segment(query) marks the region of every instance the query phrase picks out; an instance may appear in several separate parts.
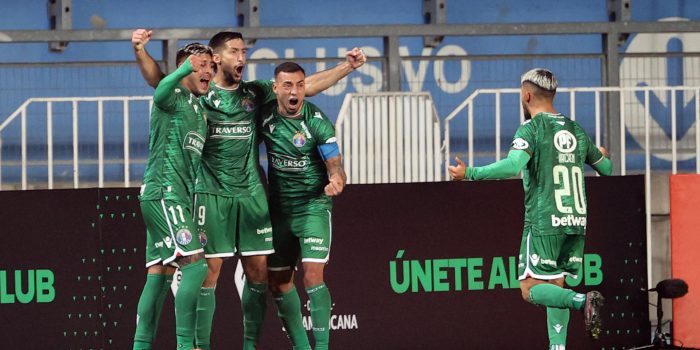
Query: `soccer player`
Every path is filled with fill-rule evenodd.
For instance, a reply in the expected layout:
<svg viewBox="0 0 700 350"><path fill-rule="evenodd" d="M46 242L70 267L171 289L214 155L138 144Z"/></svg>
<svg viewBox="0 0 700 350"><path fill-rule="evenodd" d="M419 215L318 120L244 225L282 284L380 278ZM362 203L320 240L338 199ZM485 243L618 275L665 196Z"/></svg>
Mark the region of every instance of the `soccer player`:
<svg viewBox="0 0 700 350"><path fill-rule="evenodd" d="M597 291L580 294L564 287L566 275L574 276L581 270L586 224L587 206L584 176L584 163L591 165L599 174L606 176L612 174L612 164L604 147L597 148L581 126L556 111L553 102L558 84L554 74L547 69L536 68L525 73L521 78L521 100L526 120L516 132L507 158L482 167L468 167L457 157L457 165L447 168L453 180L503 179L513 177L523 168L523 185L525 192L525 220L518 265L520 285L523 299L536 305L547 306L547 325L551 349L558 350L565 348L569 310L583 310L587 330L593 339L598 339L602 327L601 312L605 298Z"/></svg>
<svg viewBox="0 0 700 350"><path fill-rule="evenodd" d="M267 148L270 201L270 211L272 220L275 252L269 259L270 287L278 304L279 313L296 349L310 349L301 318L299 297L293 282L294 269L301 258L304 273L303 282L310 300L311 317L315 342L314 349L321 350L328 349L331 302L330 292L324 282L324 268L329 259L331 243L331 197L339 195L343 190L346 180L332 122L313 104L305 101L305 72L297 63L285 62L276 67L273 88L278 100L263 107L261 130Z"/></svg>
<svg viewBox="0 0 700 350"><path fill-rule="evenodd" d="M147 230L146 265L148 269L147 281L140 298L137 311L137 323L133 348L146 350L151 349L157 326L164 296L168 287L166 283L166 265L175 264L182 270L182 279L175 298L176 330L178 349L192 349L194 344L197 298L207 270L202 245L195 235L196 229L192 217L192 196L206 134L206 119L198 97L206 94L214 74L211 48L197 43L192 43L179 50L176 57L179 68L161 81L154 93L150 124L149 157L139 198L142 213Z"/></svg>
<svg viewBox="0 0 700 350"><path fill-rule="evenodd" d="M266 308L267 272L267 255L273 252L271 227L267 202L258 170L258 141L255 120L260 106L275 99L271 81L243 81L242 76L246 61L246 47L242 35L236 32L219 32L210 40L218 70L209 94L203 100L209 122L209 133L203 153L202 167L196 189L196 213L200 236L203 242L209 270L203 286L198 305L197 344L201 349L209 349L211 326L215 305L214 291L223 259L239 252L246 277L242 298L242 306L244 318L244 349L253 349L258 340ZM355 48L346 54L346 61L331 69L309 76L306 81L308 95L314 95L331 86L365 62L365 57L360 49ZM153 32L139 28L132 35L137 61L146 81L152 86L157 85L162 75L158 66L143 47L148 41Z"/></svg>

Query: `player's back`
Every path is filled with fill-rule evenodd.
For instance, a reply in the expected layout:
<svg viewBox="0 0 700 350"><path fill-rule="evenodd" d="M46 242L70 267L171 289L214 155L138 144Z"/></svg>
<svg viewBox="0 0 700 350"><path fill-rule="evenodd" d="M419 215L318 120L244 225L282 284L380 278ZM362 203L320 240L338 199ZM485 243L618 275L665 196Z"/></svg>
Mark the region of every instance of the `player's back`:
<svg viewBox="0 0 700 350"><path fill-rule="evenodd" d="M524 173L523 182L525 190L526 226L530 226L533 234L545 235L562 233L571 234L585 234L587 205L584 176L584 163L591 163L592 149L598 150L580 125L561 114L539 113L523 126L531 136L533 142L531 158Z"/></svg>

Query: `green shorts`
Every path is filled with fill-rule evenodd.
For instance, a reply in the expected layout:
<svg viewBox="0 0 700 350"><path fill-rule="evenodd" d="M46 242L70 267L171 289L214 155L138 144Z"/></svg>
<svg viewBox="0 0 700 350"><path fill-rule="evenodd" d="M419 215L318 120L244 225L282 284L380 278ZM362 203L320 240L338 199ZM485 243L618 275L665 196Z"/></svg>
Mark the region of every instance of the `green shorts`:
<svg viewBox="0 0 700 350"><path fill-rule="evenodd" d="M272 228L269 213L267 199L263 191L254 195L246 197L229 197L203 193L196 194L195 199L196 216L195 220L200 234L203 239L205 258L222 257L232 257L237 251L241 256L268 255L274 252L273 245Z"/></svg>
<svg viewBox="0 0 700 350"><path fill-rule="evenodd" d="M528 228L523 234L520 250L518 268L518 279L522 280L528 277L545 280L549 280L569 276L576 277L582 267L585 235L570 235L564 234L537 236L532 234Z"/></svg>
<svg viewBox="0 0 700 350"><path fill-rule="evenodd" d="M272 271L280 271L292 269L296 266L300 258L302 262L308 262L327 263L329 259L332 236L331 213L330 209L312 208L300 213L292 213L279 210L271 209L272 224L274 241L275 253L268 258L268 268Z"/></svg>
<svg viewBox="0 0 700 350"><path fill-rule="evenodd" d="M192 219L191 203L162 199L158 200L145 200L140 202L142 214L147 229L146 268L159 263L170 264L179 256L188 256L203 252L201 238L196 235L196 228Z"/></svg>

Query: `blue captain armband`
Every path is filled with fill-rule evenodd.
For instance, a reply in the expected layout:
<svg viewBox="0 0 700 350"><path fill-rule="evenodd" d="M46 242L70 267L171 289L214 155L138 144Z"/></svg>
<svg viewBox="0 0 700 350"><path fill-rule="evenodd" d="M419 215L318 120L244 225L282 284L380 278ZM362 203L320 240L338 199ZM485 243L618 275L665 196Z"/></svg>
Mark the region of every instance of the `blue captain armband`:
<svg viewBox="0 0 700 350"><path fill-rule="evenodd" d="M339 155L340 154L339 149L337 142L335 142L335 138L328 140L333 142L322 144L318 146L317 146L320 154L323 160L325 161Z"/></svg>

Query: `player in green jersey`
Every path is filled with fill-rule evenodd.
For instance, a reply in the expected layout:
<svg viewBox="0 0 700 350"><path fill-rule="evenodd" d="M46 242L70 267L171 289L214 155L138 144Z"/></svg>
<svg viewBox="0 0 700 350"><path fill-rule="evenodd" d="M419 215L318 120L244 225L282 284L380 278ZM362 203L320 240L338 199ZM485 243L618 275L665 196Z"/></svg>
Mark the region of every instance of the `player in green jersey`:
<svg viewBox="0 0 700 350"><path fill-rule="evenodd" d="M525 220L518 265L520 285L523 299L534 304L546 306L550 349L564 349L570 310L583 310L587 330L595 340L599 337L602 325L600 312L605 298L597 291L580 294L564 287L566 276L575 276L581 270L587 215L587 205L584 176L584 163L590 165L601 175L611 175L612 165L607 152L603 147L598 148L579 124L556 112L553 101L558 83L552 72L538 67L527 72L521 78L521 100L526 120L517 130L507 158L482 167L468 167L457 157L457 166L450 166L448 170L454 180L504 179L515 176L523 168L523 184L525 192Z"/></svg>
<svg viewBox="0 0 700 350"><path fill-rule="evenodd" d="M211 48L194 42L179 50L177 54L178 69L161 81L154 93L150 124L149 157L139 198L142 212L147 231L146 265L148 269L147 281L140 298L137 310L137 322L133 349L151 349L157 327L163 299L168 288L166 281L173 271L165 265L176 264L182 270L182 278L175 299L177 344L179 349L192 349L194 344L197 298L207 270L201 243L194 235L196 228L192 219L192 196L206 134L206 119L198 97L207 93L214 71Z"/></svg>
<svg viewBox="0 0 700 350"><path fill-rule="evenodd" d="M310 349L302 321L299 298L293 282L294 270L301 258L304 273L303 280L309 298L313 333L315 340L315 350L328 349L331 302L330 293L324 282L324 268L329 259L332 237L331 224L332 196L338 196L343 190L346 180L336 139L334 125L314 104L304 101L305 91L305 72L300 66L292 62L285 62L276 67L273 87L278 101L265 106L261 115L261 132L267 148L270 202L275 252L268 261L270 273L270 287L278 306L279 313L296 349Z"/></svg>
<svg viewBox="0 0 700 350"><path fill-rule="evenodd" d="M206 350L209 346L209 336L215 304L214 291L223 259L239 252L246 278L241 298L244 317L244 349L253 349L257 342L266 307L265 294L267 287L267 255L272 253L272 233L266 200L258 170L258 145L255 118L261 105L275 99L270 81L243 81L242 76L246 61L246 46L241 34L236 32L219 32L210 41L218 71L209 93L202 101L206 109L209 123L209 133L203 153L202 167L198 177L195 209L200 236L205 243L205 254L210 268L203 286L198 308L197 345ZM331 69L309 76L306 80L308 95L314 95L331 86L365 62L365 57L361 50L356 48L347 53L345 62ZM155 86L162 77L162 73L155 62L146 51L137 51L137 61L144 77L150 85ZM137 29L132 36L132 42L141 46L148 42L152 31Z"/></svg>

